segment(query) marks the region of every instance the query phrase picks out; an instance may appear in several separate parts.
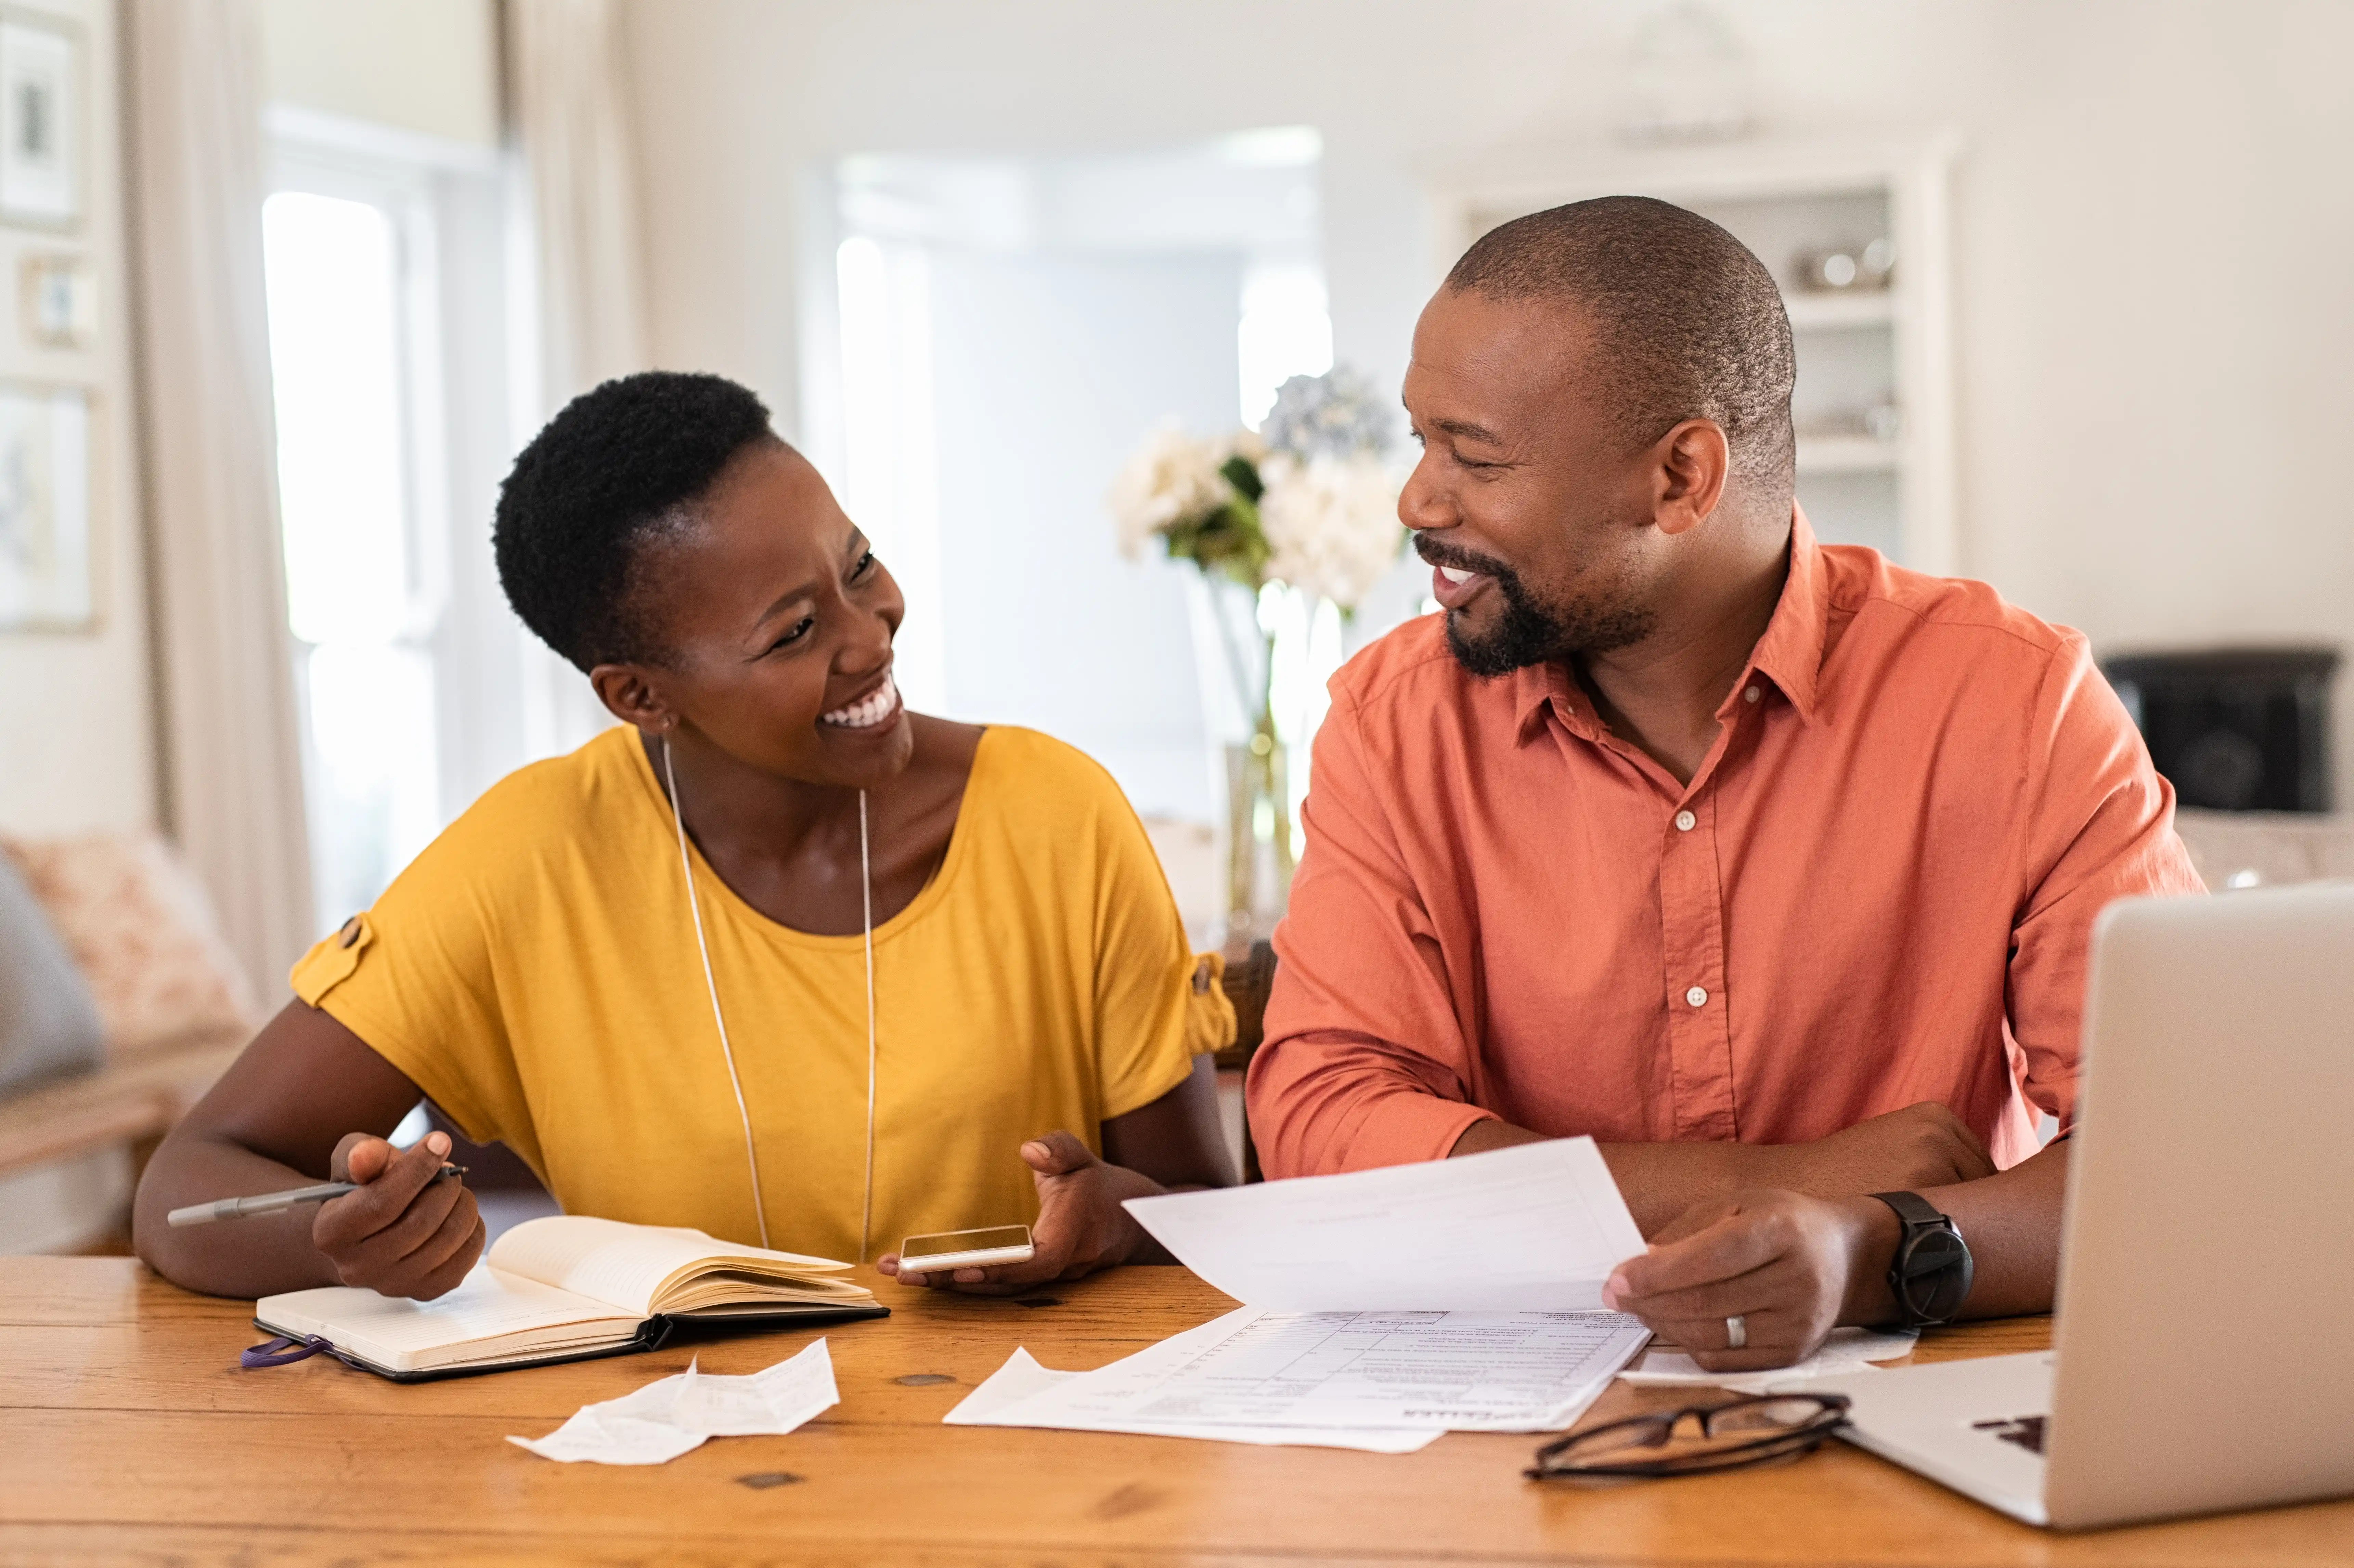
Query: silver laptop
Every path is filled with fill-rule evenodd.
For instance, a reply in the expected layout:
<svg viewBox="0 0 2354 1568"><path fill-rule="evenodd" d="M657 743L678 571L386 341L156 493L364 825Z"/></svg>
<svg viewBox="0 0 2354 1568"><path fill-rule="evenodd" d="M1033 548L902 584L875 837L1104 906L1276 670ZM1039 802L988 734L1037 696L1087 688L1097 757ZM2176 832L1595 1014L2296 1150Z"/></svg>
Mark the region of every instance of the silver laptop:
<svg viewBox="0 0 2354 1568"><path fill-rule="evenodd" d="M1850 1395L1853 1443L2030 1523L2075 1529L2354 1493L2354 883L2126 903L2106 910L2095 928L2084 1032L2084 1072L2067 1205L2053 1351L1930 1364L1804 1383Z"/></svg>

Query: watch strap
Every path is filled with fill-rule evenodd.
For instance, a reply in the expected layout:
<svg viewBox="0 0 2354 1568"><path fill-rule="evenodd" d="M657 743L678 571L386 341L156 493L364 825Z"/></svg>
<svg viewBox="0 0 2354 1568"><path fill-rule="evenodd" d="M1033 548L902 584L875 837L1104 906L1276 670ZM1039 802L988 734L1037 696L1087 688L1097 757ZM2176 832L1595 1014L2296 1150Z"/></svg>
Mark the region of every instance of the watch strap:
<svg viewBox="0 0 2354 1568"><path fill-rule="evenodd" d="M1872 1194L1896 1213L1903 1229L1886 1279L1906 1326L1916 1328L1939 1325L1952 1320L1967 1297L1974 1277L1974 1260L1953 1221L1914 1192L1900 1192Z"/></svg>
<svg viewBox="0 0 2354 1568"><path fill-rule="evenodd" d="M1950 1220L1916 1193L1909 1192L1893 1192L1871 1194L1894 1211L1909 1234L1914 1227L1925 1225L1951 1225Z"/></svg>

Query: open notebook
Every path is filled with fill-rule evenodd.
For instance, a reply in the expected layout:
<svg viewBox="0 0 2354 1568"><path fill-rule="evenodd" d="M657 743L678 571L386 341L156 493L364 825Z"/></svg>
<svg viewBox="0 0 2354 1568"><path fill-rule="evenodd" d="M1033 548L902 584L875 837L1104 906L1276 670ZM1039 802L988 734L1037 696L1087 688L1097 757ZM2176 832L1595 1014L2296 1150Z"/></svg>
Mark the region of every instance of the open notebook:
<svg viewBox="0 0 2354 1568"><path fill-rule="evenodd" d="M338 1360L404 1382L615 1354L658 1347L681 1320L830 1322L888 1315L869 1291L843 1278L851 1265L722 1242L700 1232L567 1215L531 1220L504 1233L457 1288L431 1302L389 1298L362 1287L323 1287L267 1297L257 1302L255 1323L267 1331L303 1339L324 1338Z"/></svg>

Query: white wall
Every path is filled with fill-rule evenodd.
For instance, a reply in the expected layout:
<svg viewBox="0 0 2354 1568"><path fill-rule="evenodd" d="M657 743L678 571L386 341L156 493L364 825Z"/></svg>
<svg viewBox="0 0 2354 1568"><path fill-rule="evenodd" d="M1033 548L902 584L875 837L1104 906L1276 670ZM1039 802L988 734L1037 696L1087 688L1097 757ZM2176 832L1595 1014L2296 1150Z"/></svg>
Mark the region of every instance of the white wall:
<svg viewBox="0 0 2354 1568"><path fill-rule="evenodd" d="M147 825L157 814L146 605L129 361L114 10L105 0L53 0L37 9L70 18L84 35L84 220L66 234L0 228L0 377L90 387L93 394L92 524L99 619L92 630L53 633L0 632L0 686L11 702L5 738L0 740L0 831L39 833ZM100 324L89 349L66 350L33 346L21 327L16 282L23 257L69 253L88 258L97 275Z"/></svg>
<svg viewBox="0 0 2354 1568"><path fill-rule="evenodd" d="M1894 7L1861 0L1755 0L1721 6L1754 58L1757 117L1768 132L1959 128L1966 140L1955 211L1963 564L2029 608L2114 646L2229 638L2354 640L2354 534L2333 472L2354 415L2354 294L2342 286L2354 233L2354 101L2338 74L2354 49L2354 8L2328 0L1946 0ZM857 150L1044 152L1167 145L1246 126L1310 122L1325 134L1323 237L1339 355L1395 383L1414 316L1431 282L1421 194L1426 181L1597 143L1619 103L1628 35L1649 7L1630 1L1135 0L1119 6L1060 0L955 7L913 0L634 0L630 15L644 162L652 341L663 364L717 369L757 386L793 427L794 190L811 164ZM2354 797L2354 677L2340 682L2340 792Z"/></svg>
<svg viewBox="0 0 2354 1568"><path fill-rule="evenodd" d="M1104 763L1140 811L1208 821L1217 810L1209 770L1210 741L1192 646L1182 565L1121 561L1111 528L1101 524L1102 499L1123 456L1167 417L1194 429L1222 429L1237 420L1236 313L1243 261L1238 252L1004 256L944 251L931 260L940 570L947 715L961 719L1024 725L1060 736ZM1123 382L1119 363L1149 355L1156 373L1144 385Z"/></svg>
<svg viewBox="0 0 2354 1568"><path fill-rule="evenodd" d="M262 0L265 88L270 100L467 144L496 147L501 136L495 0Z"/></svg>

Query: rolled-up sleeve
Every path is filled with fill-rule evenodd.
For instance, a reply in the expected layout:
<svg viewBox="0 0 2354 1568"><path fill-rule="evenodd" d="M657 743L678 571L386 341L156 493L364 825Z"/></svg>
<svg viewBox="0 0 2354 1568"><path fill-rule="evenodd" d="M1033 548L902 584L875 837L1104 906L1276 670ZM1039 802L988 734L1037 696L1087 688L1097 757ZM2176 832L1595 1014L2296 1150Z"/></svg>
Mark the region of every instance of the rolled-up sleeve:
<svg viewBox="0 0 2354 1568"><path fill-rule="evenodd" d="M1468 1127L1493 1114L1468 1102L1476 1068L1452 997L1438 931L1405 862L1385 804L1394 782L1376 770L1362 712L1342 683L1335 682L1334 704L1315 740L1311 791L1303 809L1305 844L1285 918L1273 938L1279 964L1266 1014L1266 1040L1251 1064L1247 1107L1263 1168L1273 1178L1325 1173L1445 1158Z"/></svg>
<svg viewBox="0 0 2354 1568"><path fill-rule="evenodd" d="M2075 1107L2082 1018L2092 928L2102 908L2122 896L2195 895L2204 888L2174 827L2174 799L2120 701L2099 673L2082 638L2072 633L2052 658L2028 732L2026 809L2020 818L2021 903L2012 935L2006 1001L2010 1028L2024 1057L2024 1092L2031 1102L2069 1126Z"/></svg>

